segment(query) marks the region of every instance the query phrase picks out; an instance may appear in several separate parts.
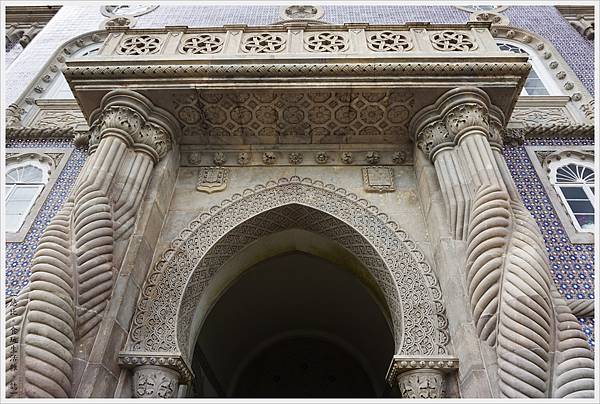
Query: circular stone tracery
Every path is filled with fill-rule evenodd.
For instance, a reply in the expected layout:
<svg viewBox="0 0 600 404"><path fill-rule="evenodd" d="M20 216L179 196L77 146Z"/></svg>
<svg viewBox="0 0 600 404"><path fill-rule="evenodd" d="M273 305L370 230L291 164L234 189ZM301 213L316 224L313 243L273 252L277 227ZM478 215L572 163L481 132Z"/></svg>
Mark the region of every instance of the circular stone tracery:
<svg viewBox="0 0 600 404"><path fill-rule="evenodd" d="M404 355L432 355L447 354L447 323L437 280L420 252L404 231L364 200L332 185L324 185L320 182L292 177L244 191L243 195L237 194L192 222L173 243L149 274L135 315L128 343L128 351L147 352L180 352L186 357L190 355L190 328L195 310L205 288L224 262L250 243L266 235L290 228L300 228L321 234L337 242L358 257L369 271L382 291L391 312L397 353Z"/></svg>

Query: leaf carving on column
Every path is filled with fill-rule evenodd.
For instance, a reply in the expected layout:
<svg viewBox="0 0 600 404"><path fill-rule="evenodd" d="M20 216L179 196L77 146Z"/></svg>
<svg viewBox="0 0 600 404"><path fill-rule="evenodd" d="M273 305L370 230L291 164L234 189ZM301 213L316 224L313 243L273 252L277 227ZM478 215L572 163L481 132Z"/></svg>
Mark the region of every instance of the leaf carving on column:
<svg viewBox="0 0 600 404"><path fill-rule="evenodd" d="M56 215L42 235L36 252L33 259L31 282L28 289L21 293L15 303L15 314L8 317L7 326L11 329L7 343L12 351L20 343L19 357L14 367L7 362L7 386L12 397L46 397L65 398L70 396L72 376L72 360L74 352L74 332L75 314L73 296L73 274L71 260L70 220L73 203L69 200L60 212Z"/></svg>

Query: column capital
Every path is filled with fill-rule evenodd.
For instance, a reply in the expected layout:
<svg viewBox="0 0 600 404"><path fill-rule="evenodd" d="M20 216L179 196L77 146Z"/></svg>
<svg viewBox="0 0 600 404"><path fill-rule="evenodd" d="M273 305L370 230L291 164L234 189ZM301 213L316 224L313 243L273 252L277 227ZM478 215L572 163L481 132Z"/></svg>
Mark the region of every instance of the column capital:
<svg viewBox="0 0 600 404"><path fill-rule="evenodd" d="M118 359L118 363L123 367L136 369L136 368L150 365L170 369L178 373L178 379L183 383L190 383L194 377L193 371L179 354L164 352L151 353L143 352L120 352Z"/></svg>
<svg viewBox="0 0 600 404"><path fill-rule="evenodd" d="M104 95L100 107L91 114L90 119L92 123L90 127L90 149L94 149L104 136L116 136L121 138L129 145L148 153L158 162L172 147L174 141L179 135L179 126L176 119L167 111L154 105L147 97L130 90L116 90Z"/></svg>
<svg viewBox="0 0 600 404"><path fill-rule="evenodd" d="M386 379L389 384L398 383L402 398L444 398L446 395L446 379L448 374L458 369L458 358L450 356L410 356L394 355L387 374Z"/></svg>
<svg viewBox="0 0 600 404"><path fill-rule="evenodd" d="M414 116L410 124L410 131L413 135L419 148L425 152L433 162L438 151L450 148L459 143L462 137L466 134L477 132L486 136L492 145L501 145L501 136L500 132L504 124L504 117L500 109L492 105L489 96L483 90L473 87L463 87L451 90L440 96L434 104L424 108Z"/></svg>

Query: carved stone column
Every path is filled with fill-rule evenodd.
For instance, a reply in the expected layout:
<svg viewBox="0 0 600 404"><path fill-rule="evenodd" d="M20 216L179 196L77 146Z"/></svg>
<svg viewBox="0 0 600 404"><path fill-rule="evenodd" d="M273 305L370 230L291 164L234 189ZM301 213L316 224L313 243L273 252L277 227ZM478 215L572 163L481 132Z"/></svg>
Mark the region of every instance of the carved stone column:
<svg viewBox="0 0 600 404"><path fill-rule="evenodd" d="M22 348L17 366L10 377L20 387L14 397L70 397L77 391L78 381L85 370L89 352L93 344L107 344L108 334L96 339L96 334L111 296L114 278L121 264L114 252L119 240L127 240L155 163L166 154L172 144L177 128L176 121L141 95L127 90L116 90L104 96L99 110L92 115L93 120L90 144L91 155L86 162L70 196L61 211L52 221L41 237L39 246L33 258L31 281L26 308L21 315L12 319L11 324L22 329L17 342Z"/></svg>
<svg viewBox="0 0 600 404"><path fill-rule="evenodd" d="M543 239L535 222L521 201L501 153L504 118L500 110L491 104L486 92L475 88L458 88L443 94L433 105L422 110L411 122L411 129L416 138L418 146L434 163L449 218L449 223L455 238L466 240L466 256L465 269L468 297L479 338L496 349L500 392L507 397L589 397L593 389L593 363L590 352L580 349L586 336L578 329L569 334L561 322L573 323L563 315L566 306L556 298ZM568 368L572 376L557 373L553 368ZM569 384L573 377L580 377L577 385ZM561 352L554 359L554 351Z"/></svg>
<svg viewBox="0 0 600 404"><path fill-rule="evenodd" d="M393 359L386 378L389 384L398 383L398 385L402 398L411 398L415 399L432 398L446 398L448 376L458 369L458 359L451 357L405 357L396 355Z"/></svg>
<svg viewBox="0 0 600 404"><path fill-rule="evenodd" d="M176 371L167 367L151 365L143 365L135 368L133 372L133 389L135 398L176 398L179 384L179 373Z"/></svg>

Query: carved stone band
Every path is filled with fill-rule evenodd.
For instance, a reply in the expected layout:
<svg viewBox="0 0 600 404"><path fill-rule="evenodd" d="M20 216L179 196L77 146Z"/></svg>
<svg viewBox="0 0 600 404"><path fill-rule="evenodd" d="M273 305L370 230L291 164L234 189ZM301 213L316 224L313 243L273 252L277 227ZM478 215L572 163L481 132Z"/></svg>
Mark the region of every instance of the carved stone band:
<svg viewBox="0 0 600 404"><path fill-rule="evenodd" d="M443 95L432 105L421 110L412 120L410 126L410 132L414 134L418 147L427 154L429 158L433 161L438 152L444 149L451 148L460 142L462 137L468 134L477 133L484 135L493 147L502 148L502 133L505 121L503 114L500 109L491 104L489 96L481 89L470 87L453 89Z"/></svg>
<svg viewBox="0 0 600 404"><path fill-rule="evenodd" d="M398 383L402 398L444 398L446 395L446 381L448 373L455 372L458 368L458 359L450 356L407 356L395 355L389 368L386 379L389 384Z"/></svg>
<svg viewBox="0 0 600 404"><path fill-rule="evenodd" d="M124 140L127 144L147 153L157 162L171 149L174 140L180 131L176 119L168 112L153 105L151 101L142 95L129 90L116 90L109 93L102 99L100 108L92 113L89 119L93 122L90 129L90 150L93 152L103 137L115 136Z"/></svg>

